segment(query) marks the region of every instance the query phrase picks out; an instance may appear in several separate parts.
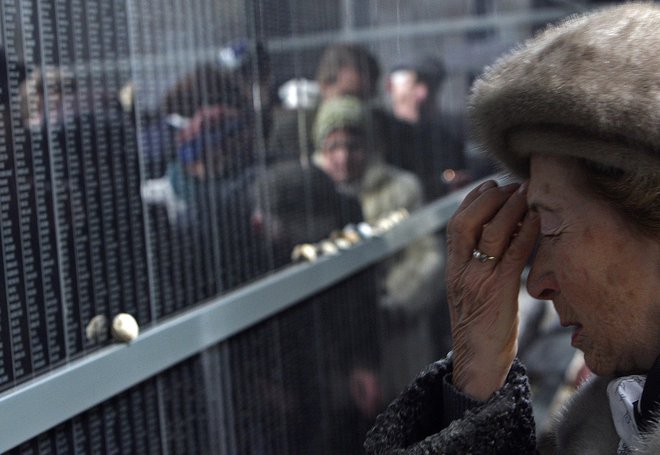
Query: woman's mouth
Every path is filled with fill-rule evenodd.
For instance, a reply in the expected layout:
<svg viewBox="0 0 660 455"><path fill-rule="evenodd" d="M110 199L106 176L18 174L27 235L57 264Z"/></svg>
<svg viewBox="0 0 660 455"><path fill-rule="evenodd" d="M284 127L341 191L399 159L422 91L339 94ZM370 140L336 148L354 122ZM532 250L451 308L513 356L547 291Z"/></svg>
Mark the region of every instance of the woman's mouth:
<svg viewBox="0 0 660 455"><path fill-rule="evenodd" d="M576 340L579 336L581 333L582 329L582 325L578 324L570 324L570 326L574 326L575 328L571 337L571 345L576 348L575 344Z"/></svg>
<svg viewBox="0 0 660 455"><path fill-rule="evenodd" d="M580 323L569 321L571 322L562 322L560 321L562 327L574 327L574 330L571 337L571 344L574 348L575 346L575 342L581 333L582 329L582 325Z"/></svg>

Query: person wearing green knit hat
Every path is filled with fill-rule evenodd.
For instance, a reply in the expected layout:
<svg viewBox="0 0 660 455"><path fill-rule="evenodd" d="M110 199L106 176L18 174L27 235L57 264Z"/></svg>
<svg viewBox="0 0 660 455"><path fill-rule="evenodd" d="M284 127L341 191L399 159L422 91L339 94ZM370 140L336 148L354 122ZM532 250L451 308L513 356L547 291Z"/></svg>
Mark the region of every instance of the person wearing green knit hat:
<svg viewBox="0 0 660 455"><path fill-rule="evenodd" d="M324 101L319 108L313 127L313 135L315 150L313 157L314 162L330 176L337 183L342 185L355 183L361 178L366 170L368 155L368 114L363 104L358 98L350 96L340 96Z"/></svg>
<svg viewBox="0 0 660 455"><path fill-rule="evenodd" d="M351 96L341 96L327 101L322 104L318 112L314 125L314 142L318 150L322 147L322 143L326 136L334 130L337 129L345 128L360 132L364 131L367 125L367 116L368 114L360 100Z"/></svg>
<svg viewBox="0 0 660 455"><path fill-rule="evenodd" d="M411 213L422 206L424 198L421 182L416 175L384 163L373 138L377 134L364 103L354 96L340 96L324 101L318 111L313 130L315 145L313 163L331 177L340 192L352 195L359 199L365 221L373 224L393 211L403 209ZM443 263L443 251L437 237L429 235L419 238L397 254L379 266L379 286L383 291L378 301L384 333L381 364L384 371L383 380L384 397L390 399L403 388L411 375L416 374L425 363L433 360L434 344L431 312L439 305L442 288L438 283Z"/></svg>

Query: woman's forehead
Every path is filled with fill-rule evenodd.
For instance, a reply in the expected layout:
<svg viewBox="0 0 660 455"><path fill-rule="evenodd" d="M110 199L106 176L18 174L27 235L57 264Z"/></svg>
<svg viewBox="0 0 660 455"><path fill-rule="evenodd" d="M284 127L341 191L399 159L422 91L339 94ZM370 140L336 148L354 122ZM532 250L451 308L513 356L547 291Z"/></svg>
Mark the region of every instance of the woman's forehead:
<svg viewBox="0 0 660 455"><path fill-rule="evenodd" d="M575 165L575 161L569 158L560 156L538 155L532 155L530 163L530 176L528 194L528 202L530 206L544 206L553 207L558 203L572 199L577 196L580 191L576 184L577 172Z"/></svg>

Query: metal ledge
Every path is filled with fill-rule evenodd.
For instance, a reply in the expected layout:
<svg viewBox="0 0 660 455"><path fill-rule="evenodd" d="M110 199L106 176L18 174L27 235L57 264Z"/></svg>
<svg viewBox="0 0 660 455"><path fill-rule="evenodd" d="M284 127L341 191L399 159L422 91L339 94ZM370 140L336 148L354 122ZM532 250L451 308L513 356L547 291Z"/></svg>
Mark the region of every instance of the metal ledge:
<svg viewBox="0 0 660 455"><path fill-rule="evenodd" d="M224 296L191 309L149 328L130 344L109 346L18 386L0 395L0 453L8 450L40 434L191 356L204 350L359 271L391 255L419 236L438 231L445 225L468 189L428 205L416 212L383 235L363 242L336 256L324 257L313 263L293 265Z"/></svg>
<svg viewBox="0 0 660 455"><path fill-rule="evenodd" d="M482 16L474 16L454 17L441 20L349 29L335 30L324 32L284 38L269 38L267 45L269 52L274 53L321 47L338 40L349 40L362 43L377 42L390 39L394 39L462 33L493 29L504 29L521 25L538 24L555 21L575 12L575 9L566 6L562 8L546 8L520 13L493 14Z"/></svg>
<svg viewBox="0 0 660 455"><path fill-rule="evenodd" d="M338 41L351 41L363 43L381 42L385 40L464 33L494 29L504 29L533 24L542 24L558 20L576 12L575 8L564 7L558 8L547 8L518 13L504 13L479 16L465 16L429 21L354 28L346 28L289 37L270 37L265 44L269 52L274 56L281 53L324 47L330 43ZM180 62L193 55L197 58L213 60L217 57L218 46L211 46L191 49L169 50L167 55L157 54L140 55L138 64L143 66L166 67ZM101 67L105 62L99 61L96 65ZM123 65L131 62L122 61Z"/></svg>

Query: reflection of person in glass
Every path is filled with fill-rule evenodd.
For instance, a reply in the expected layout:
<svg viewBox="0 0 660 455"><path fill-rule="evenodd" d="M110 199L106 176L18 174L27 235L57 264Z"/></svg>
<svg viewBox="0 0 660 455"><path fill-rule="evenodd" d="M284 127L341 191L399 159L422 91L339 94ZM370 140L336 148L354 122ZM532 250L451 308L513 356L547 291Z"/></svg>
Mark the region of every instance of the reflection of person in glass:
<svg viewBox="0 0 660 455"><path fill-rule="evenodd" d="M178 160L168 166L167 174L174 188L175 193L181 197L188 208L194 201L194 195L190 193L197 185L207 181L215 181L218 185L226 187L228 182L245 176L244 172L250 172L250 168L246 166L252 145L250 120L241 109L230 104L217 104L209 106L203 106L196 110L194 114L176 134Z"/></svg>
<svg viewBox="0 0 660 455"><path fill-rule="evenodd" d="M276 268L290 263L294 246L305 243L315 243L328 238L332 232L348 224L362 221L361 208L356 198L338 192L332 180L323 172L314 166L303 166L296 160L276 163L267 169L263 176L258 177L255 187L255 206L252 217L253 226L266 238L270 241L273 253L273 261Z"/></svg>
<svg viewBox="0 0 660 455"><path fill-rule="evenodd" d="M205 190L216 189L218 197L225 198L240 194L240 190L254 178L254 162L252 132L253 116L250 108L237 86L221 72L210 66L202 66L179 82L167 95L165 103L169 121L176 129L173 140L176 152L175 158L168 164L163 178L148 181L143 187L143 196L148 202L166 204L171 221L179 224L198 223L198 209ZM209 89L201 93L202 84Z"/></svg>
<svg viewBox="0 0 660 455"><path fill-rule="evenodd" d="M36 67L21 85L20 89L21 115L25 126L37 131L46 127L57 128L61 126L64 121L64 112L63 107L64 101L62 87L67 86L75 92L75 80L72 74L68 73L65 69L52 66ZM45 97L44 86L48 86L48 101ZM69 101L69 105L74 104Z"/></svg>
<svg viewBox="0 0 660 455"><path fill-rule="evenodd" d="M377 413L381 411L383 402L378 374L378 338L371 335L377 333L377 321L373 316L376 306L376 289L373 270L366 270L343 280L325 291L282 315L280 322L280 349L286 354L282 366L281 381L262 378L267 387L260 391L259 402L274 404L272 411L285 414L290 427L297 433L289 453L359 453L364 435ZM274 164L255 184L257 202L252 221L259 220L260 230L270 241L275 268L290 262L292 248L296 244L319 241L349 222L358 223L362 218L360 206L356 198L338 192L333 181L322 171L314 166L303 166L296 160ZM329 415L328 420L309 419L310 415L320 415L324 412ZM277 396L285 399L276 401Z"/></svg>
<svg viewBox="0 0 660 455"><path fill-rule="evenodd" d="M469 193L447 226L448 248L447 285L452 324L453 354L429 367L377 420L366 441L367 453L536 453L535 430L527 375L517 358L518 302L521 272L533 254L532 266L525 286L534 298L552 301L563 326L573 328L571 345L583 351L586 364L595 374L575 393L557 420L551 453L572 453L660 454L660 297L660 74L660 34L660 7L651 3L631 3L576 17L545 31L486 71L472 88L471 113L477 137L485 148L514 173L529 181L500 186L491 179Z"/></svg>
<svg viewBox="0 0 660 455"><path fill-rule="evenodd" d="M146 181L141 189L144 202L165 207L171 224L176 229L195 236L197 248L206 241L218 243L222 262L223 288L232 287L256 275L263 265L261 261L262 248L256 244L250 226L250 188L256 175L253 135L254 112L239 89L228 76L211 65L202 65L178 82L168 94L164 104L170 123L177 126L173 140L176 154L167 165L164 176Z"/></svg>
<svg viewBox="0 0 660 455"><path fill-rule="evenodd" d="M423 192L418 178L413 174L383 163L379 154L374 148L372 138L378 131L372 132L369 111L359 99L345 96L329 99L320 106L315 122L314 135L317 146L312 161L334 181L339 191L356 196L360 201L365 221L372 223L396 210L405 209L411 212L419 208L423 202ZM383 343L384 386L386 395L392 396L399 391L417 371L433 358L429 312L440 303L441 289L437 282L443 261L440 247L435 236L423 236L382 264L379 284L382 291L379 301L385 332Z"/></svg>
<svg viewBox="0 0 660 455"><path fill-rule="evenodd" d="M466 171L467 164L463 152L463 141L461 129L455 120L439 109L438 96L441 91L446 72L444 66L440 60L431 55L399 63L393 67L387 76L385 85L391 111L386 133L388 141L396 142L396 146L386 148L388 162L415 173L423 183L426 197L432 200L460 187L469 181L470 177Z"/></svg>
<svg viewBox="0 0 660 455"><path fill-rule="evenodd" d="M334 97L351 95L366 102L374 98L377 92L377 84L380 74L380 70L377 60L368 49L360 45L351 43L335 43L330 45L323 51L316 72L316 82L321 100L328 100ZM306 160L314 149L312 129L318 106L314 104L310 106L300 106L277 110L274 117L274 121L268 144L270 152L290 157L302 156ZM293 84L295 93L303 88Z"/></svg>
<svg viewBox="0 0 660 455"><path fill-rule="evenodd" d="M274 100L272 94L272 71L271 58L262 42L252 42L246 39L234 39L221 48L218 53L218 63L223 72L231 76L245 97L251 104L261 121L264 134L267 137L272 121L272 113Z"/></svg>

